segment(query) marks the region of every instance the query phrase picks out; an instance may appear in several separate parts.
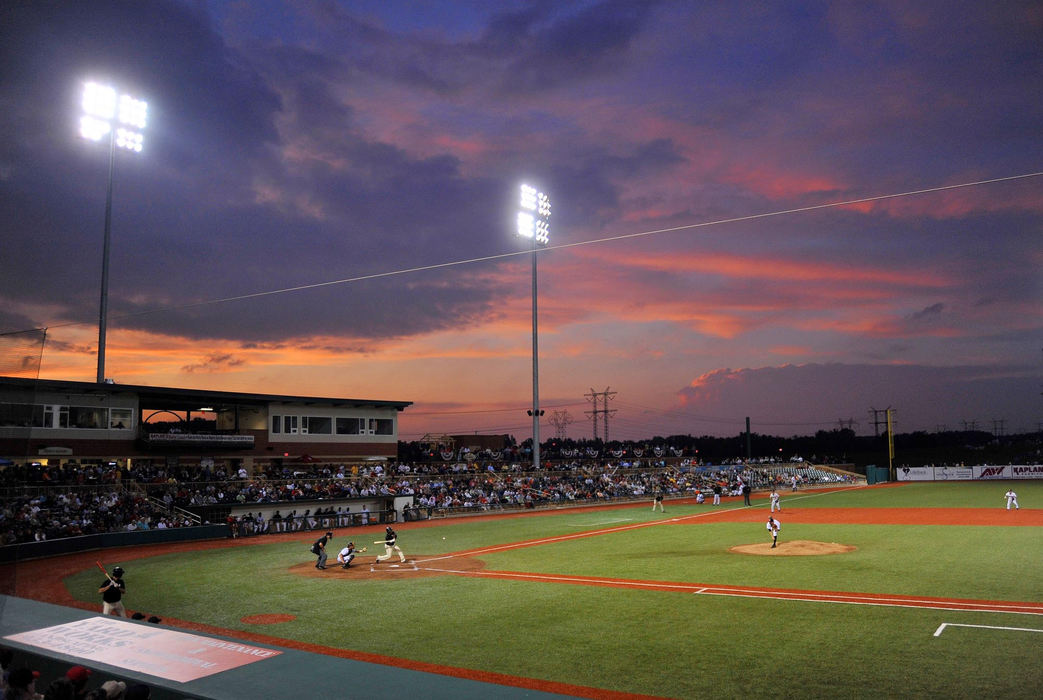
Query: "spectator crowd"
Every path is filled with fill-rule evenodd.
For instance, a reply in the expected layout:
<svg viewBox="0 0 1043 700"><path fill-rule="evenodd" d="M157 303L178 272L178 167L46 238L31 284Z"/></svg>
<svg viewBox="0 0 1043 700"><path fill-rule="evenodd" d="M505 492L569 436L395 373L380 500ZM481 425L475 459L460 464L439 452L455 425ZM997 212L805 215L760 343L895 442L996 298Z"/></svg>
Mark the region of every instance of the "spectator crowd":
<svg viewBox="0 0 1043 700"><path fill-rule="evenodd" d="M0 699L5 700L150 700L152 692L151 687L145 684L113 679L101 680L96 677L94 671L81 665L70 666L64 674L48 679L39 671L16 659L15 652L9 648L0 648Z"/></svg>
<svg viewBox="0 0 1043 700"><path fill-rule="evenodd" d="M0 472L0 482L7 492L0 503L0 544L11 544L106 532L173 528L195 524L183 513L204 507L236 506L358 499L390 499L401 496L412 496L412 505L401 516L408 519L470 511L534 508L557 504L642 499L657 490L674 497L711 493L716 485L726 495L739 495L744 482L756 490L789 483L794 475L801 483L840 480L840 476L797 461L783 465L728 465L711 468L655 460L606 462L592 459L563 462L535 472L527 464L429 463L397 463L347 466L317 464L273 467L251 476L244 468L230 474L221 468L171 469L145 463L130 469L39 465L10 466ZM377 514L331 507L317 509L277 511L266 521L260 512L228 522L234 535L366 524Z"/></svg>

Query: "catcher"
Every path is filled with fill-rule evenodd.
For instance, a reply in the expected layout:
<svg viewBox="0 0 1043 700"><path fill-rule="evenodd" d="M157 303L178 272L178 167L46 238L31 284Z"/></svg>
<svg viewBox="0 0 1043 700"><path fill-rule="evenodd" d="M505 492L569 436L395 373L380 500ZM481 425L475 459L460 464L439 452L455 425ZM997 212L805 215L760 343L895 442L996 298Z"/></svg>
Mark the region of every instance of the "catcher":
<svg viewBox="0 0 1043 700"><path fill-rule="evenodd" d="M349 542L345 547L340 550L337 557L337 561L341 564L343 569L349 569L351 563L356 556L355 544L353 542ZM364 545L359 551L360 553L365 552L369 549Z"/></svg>

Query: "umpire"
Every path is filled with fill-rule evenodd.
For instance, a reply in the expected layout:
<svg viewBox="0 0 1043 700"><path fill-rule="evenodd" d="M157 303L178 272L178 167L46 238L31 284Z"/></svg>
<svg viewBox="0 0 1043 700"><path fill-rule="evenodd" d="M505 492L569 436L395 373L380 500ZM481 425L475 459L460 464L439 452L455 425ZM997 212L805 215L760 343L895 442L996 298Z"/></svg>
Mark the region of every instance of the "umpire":
<svg viewBox="0 0 1043 700"><path fill-rule="evenodd" d="M316 540L311 549L312 553L318 556L317 562L315 568L322 570L328 568L325 566L328 556L326 550L326 545L333 537L332 531L327 531L323 536Z"/></svg>

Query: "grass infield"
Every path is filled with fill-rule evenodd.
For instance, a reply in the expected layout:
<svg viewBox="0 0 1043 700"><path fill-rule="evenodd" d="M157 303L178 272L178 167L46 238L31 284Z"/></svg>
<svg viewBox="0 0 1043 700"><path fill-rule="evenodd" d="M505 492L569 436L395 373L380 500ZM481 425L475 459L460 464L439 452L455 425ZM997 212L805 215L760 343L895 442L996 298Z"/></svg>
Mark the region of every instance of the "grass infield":
<svg viewBox="0 0 1043 700"><path fill-rule="evenodd" d="M1015 482L1022 511L1003 511L1006 482L871 487L827 493L783 492L782 542L798 539L854 545L854 552L822 556L753 556L730 553L729 546L767 541L765 499L744 510L735 500L717 507L667 502L666 514L652 513L649 505L566 510L515 517L460 519L401 526L399 544L420 565L452 570L454 552L484 561L481 572L416 577L403 570L387 579L366 578L375 547L350 572L317 572L308 565L311 533L264 538L207 549L150 554L121 550L128 576L128 607L158 615L169 622L188 621L307 644L442 666L587 687L592 698L599 690L668 697L968 697L1036 697L1043 684L1043 614L959 610L716 595L650 585L677 583L1032 603L1043 613L1043 510L1043 483ZM907 518L908 509L955 509L951 525L862 524L861 509L889 509ZM84 606L96 607L99 572L93 564L63 579L69 594ZM379 528L336 530L333 552L350 538L361 544L378 538ZM961 525L961 515L995 510L996 525ZM262 625L243 620L264 615L286 615L288 621ZM495 572L547 575L539 580L501 579ZM599 586L575 581L578 576L600 580ZM815 522L826 507L833 522Z"/></svg>

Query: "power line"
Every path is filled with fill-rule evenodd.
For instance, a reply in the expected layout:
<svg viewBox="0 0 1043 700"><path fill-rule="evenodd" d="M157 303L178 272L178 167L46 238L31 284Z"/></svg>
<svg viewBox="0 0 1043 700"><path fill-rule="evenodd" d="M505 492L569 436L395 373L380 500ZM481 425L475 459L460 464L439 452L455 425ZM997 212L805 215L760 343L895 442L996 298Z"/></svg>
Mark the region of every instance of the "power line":
<svg viewBox="0 0 1043 700"><path fill-rule="evenodd" d="M874 196L715 220L570 243L548 246L542 251L552 251L694 229L807 212L932 193L1036 177L1043 175L1043 171L1016 175ZM531 255L532 250L524 250L408 268L272 290L263 291L178 305L110 315L110 319L117 320L158 313L181 310L313 289L414 273L463 265ZM50 329L89 324L94 321L69 321L71 322L50 324Z"/></svg>

